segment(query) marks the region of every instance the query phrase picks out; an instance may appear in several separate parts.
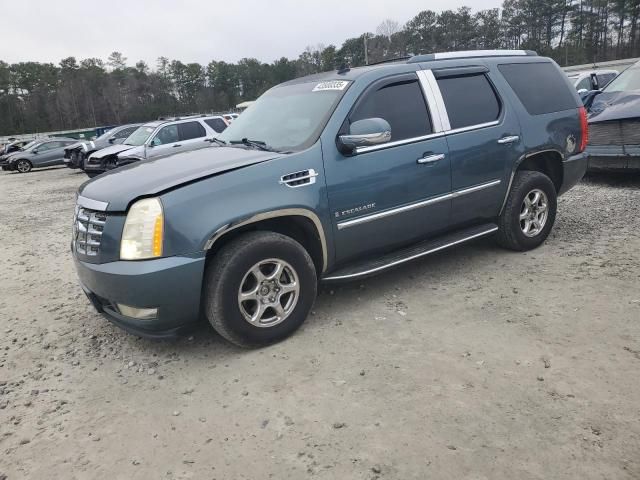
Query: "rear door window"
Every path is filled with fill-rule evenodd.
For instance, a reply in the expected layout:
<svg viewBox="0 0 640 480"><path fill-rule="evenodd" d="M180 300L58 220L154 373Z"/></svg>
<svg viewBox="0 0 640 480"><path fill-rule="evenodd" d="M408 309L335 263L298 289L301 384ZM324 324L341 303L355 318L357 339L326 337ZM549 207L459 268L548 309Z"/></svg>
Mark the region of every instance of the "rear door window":
<svg viewBox="0 0 640 480"><path fill-rule="evenodd" d="M129 127L131 128L126 128L116 133L114 136L115 139L125 139L135 131L138 127Z"/></svg>
<svg viewBox="0 0 640 480"><path fill-rule="evenodd" d="M577 108L578 106L574 91L570 89L562 74L553 63L547 62L541 63L525 63L503 64L498 66L500 71L530 115L537 115L562 111Z"/></svg>
<svg viewBox="0 0 640 480"><path fill-rule="evenodd" d="M206 133L205 128L198 122L187 122L178 125L180 140L188 140L205 137Z"/></svg>
<svg viewBox="0 0 640 480"><path fill-rule="evenodd" d="M178 130L178 126L174 124L161 128L152 141L152 144L157 146L171 143L175 143L179 141Z"/></svg>
<svg viewBox="0 0 640 480"><path fill-rule="evenodd" d="M211 119L206 119L205 122L208 125L215 131L219 133L223 132L227 127L227 125L222 118L213 118Z"/></svg>
<svg viewBox="0 0 640 480"><path fill-rule="evenodd" d="M352 113L349 118L350 123L363 119L374 118L382 118L391 125L392 141L421 137L433 132L426 103L417 79L388 84L368 94Z"/></svg>
<svg viewBox="0 0 640 480"><path fill-rule="evenodd" d="M500 114L500 103L492 86L484 74L478 74L455 77L441 78L437 80L446 108L451 128L455 129L484 124L497 120Z"/></svg>

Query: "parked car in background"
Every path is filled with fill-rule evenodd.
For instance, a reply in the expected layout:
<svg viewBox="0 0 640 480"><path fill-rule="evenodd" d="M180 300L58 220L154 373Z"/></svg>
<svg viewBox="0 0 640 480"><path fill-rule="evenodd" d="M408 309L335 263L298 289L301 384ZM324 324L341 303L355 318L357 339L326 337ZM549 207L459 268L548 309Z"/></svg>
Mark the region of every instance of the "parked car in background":
<svg viewBox="0 0 640 480"><path fill-rule="evenodd" d="M584 100L589 113L590 137L587 151L588 155L588 167L589 171L606 170L631 170L640 171L640 61L623 72L601 91L590 92Z"/></svg>
<svg viewBox="0 0 640 480"><path fill-rule="evenodd" d="M65 148L64 157L64 162L66 166L73 169L80 168L84 168L84 162L87 157L93 153L109 146L123 143L141 124L130 124L112 128L94 140L90 141L84 141L75 143Z"/></svg>
<svg viewBox="0 0 640 480"><path fill-rule="evenodd" d="M26 173L30 171L34 168L46 167L63 164L64 154L64 148L78 141L72 138L53 137L48 139L35 141L27 147L10 155L2 166L2 170L14 170L20 173Z"/></svg>
<svg viewBox="0 0 640 480"><path fill-rule="evenodd" d="M7 144L3 150L5 153L0 154L0 165L4 171L7 169L3 167L5 167L9 157L21 151L25 150L37 142L36 139L28 142L20 142L20 146L9 148L5 148L13 143Z"/></svg>
<svg viewBox="0 0 640 480"><path fill-rule="evenodd" d="M174 335L194 325L203 314L224 339L245 347L263 346L290 336L308 317L320 282L358 279L471 240L495 234L501 246L523 252L540 246L550 234L556 215L557 197L575 185L585 173L587 129L586 113L574 88L554 61L523 51L471 51L416 56L404 61L330 72L293 80L270 89L215 140L217 146L118 169L84 184L79 188L71 249L82 287L94 306L111 321L135 334L159 337ZM536 269L537 262L529 256L529 269Z"/></svg>
<svg viewBox="0 0 640 480"><path fill-rule="evenodd" d="M226 121L230 124L236 119L237 119L239 115L234 113L230 113L228 114L224 114L223 116Z"/></svg>
<svg viewBox="0 0 640 480"><path fill-rule="evenodd" d="M107 147L92 154L85 160L84 169L88 176L92 177L121 166L140 161L167 156L182 152L208 147L211 143L205 140L218 136L228 125L222 116L198 116L150 122L139 127L121 144Z"/></svg>
<svg viewBox="0 0 640 480"><path fill-rule="evenodd" d="M616 70L594 69L596 70L589 70L577 72L572 72L568 73L568 77L573 84L577 91L588 91L601 89L617 76L619 72Z"/></svg>
<svg viewBox="0 0 640 480"><path fill-rule="evenodd" d="M25 146L31 142L30 140L23 140L21 141L12 141L4 145L0 149L0 157L18 151Z"/></svg>

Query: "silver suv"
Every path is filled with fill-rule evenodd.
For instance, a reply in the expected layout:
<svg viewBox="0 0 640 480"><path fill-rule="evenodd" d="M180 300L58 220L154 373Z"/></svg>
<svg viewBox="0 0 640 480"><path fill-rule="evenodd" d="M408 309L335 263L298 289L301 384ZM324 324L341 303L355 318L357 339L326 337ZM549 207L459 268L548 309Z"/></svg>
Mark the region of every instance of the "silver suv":
<svg viewBox="0 0 640 480"><path fill-rule="evenodd" d="M218 136L228 125L224 118L220 116L195 116L150 122L139 127L121 144L113 145L93 153L85 160L84 169L89 177L93 177L107 171L130 163L163 157L175 154L204 148L210 145L210 139Z"/></svg>

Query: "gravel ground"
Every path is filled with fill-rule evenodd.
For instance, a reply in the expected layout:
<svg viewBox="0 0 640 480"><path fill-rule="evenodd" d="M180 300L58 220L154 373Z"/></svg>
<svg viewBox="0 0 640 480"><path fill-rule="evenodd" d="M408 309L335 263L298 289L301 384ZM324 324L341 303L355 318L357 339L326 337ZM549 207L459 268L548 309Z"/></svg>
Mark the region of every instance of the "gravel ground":
<svg viewBox="0 0 640 480"><path fill-rule="evenodd" d="M324 288L311 317L294 337L273 347L251 352L230 347L205 326L189 338L171 342L143 340L120 331L94 312L78 286L69 250L74 192L85 176L57 167L25 174L0 173L0 478L10 479L260 479L264 478L389 479L640 479L640 177L602 176L589 178L561 199L555 229L545 246L525 254L502 251L488 239L463 246L359 283Z"/></svg>

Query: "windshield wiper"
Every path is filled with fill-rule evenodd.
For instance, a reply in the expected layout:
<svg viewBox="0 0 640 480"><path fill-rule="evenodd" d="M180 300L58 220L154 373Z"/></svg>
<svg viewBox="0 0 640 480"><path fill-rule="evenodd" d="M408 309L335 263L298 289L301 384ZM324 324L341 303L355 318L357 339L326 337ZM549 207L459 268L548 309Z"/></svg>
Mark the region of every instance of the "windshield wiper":
<svg viewBox="0 0 640 480"><path fill-rule="evenodd" d="M257 140L249 140L248 138L244 138L241 140L232 140L228 143L235 145L240 144L251 147L266 151L274 151L267 146L265 142Z"/></svg>
<svg viewBox="0 0 640 480"><path fill-rule="evenodd" d="M222 146L226 146L227 144L228 143L215 137L211 137L211 138L206 139L212 143L215 143Z"/></svg>

